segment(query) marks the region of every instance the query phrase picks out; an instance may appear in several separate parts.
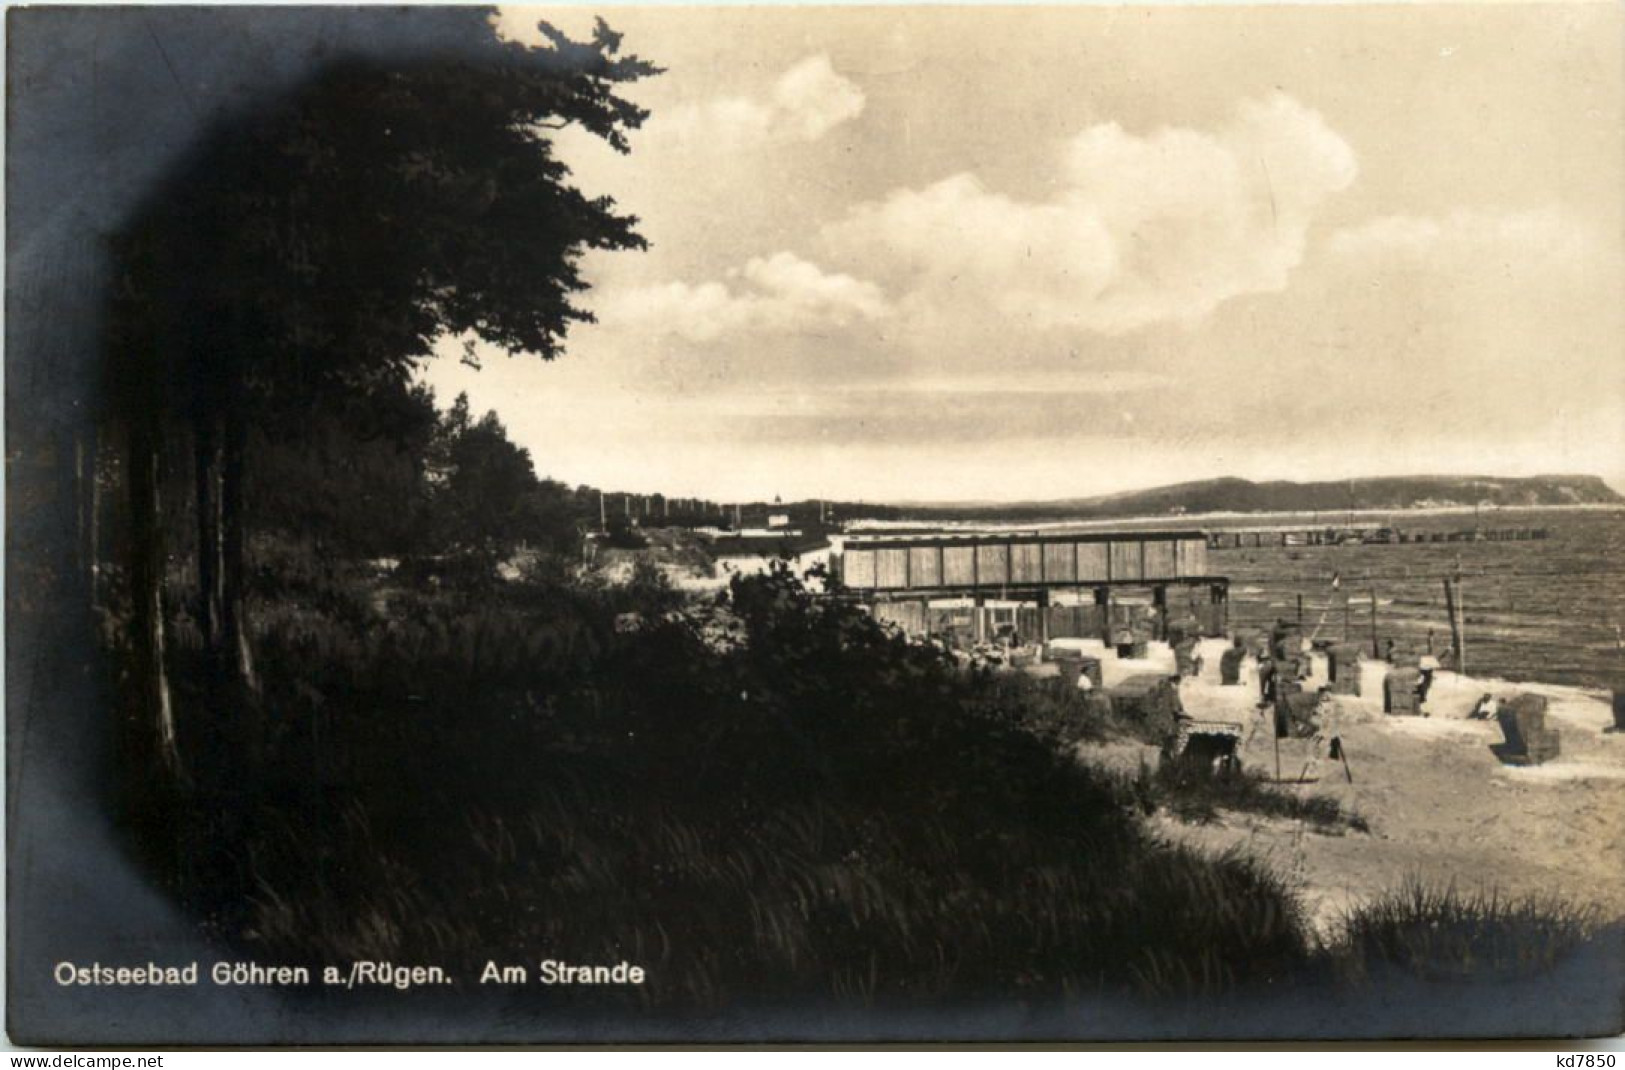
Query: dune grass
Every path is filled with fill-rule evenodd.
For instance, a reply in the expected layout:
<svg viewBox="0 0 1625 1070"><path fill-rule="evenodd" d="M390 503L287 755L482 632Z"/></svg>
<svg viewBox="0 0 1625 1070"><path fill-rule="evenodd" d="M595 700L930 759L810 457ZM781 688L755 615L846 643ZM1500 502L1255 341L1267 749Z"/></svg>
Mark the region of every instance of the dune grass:
<svg viewBox="0 0 1625 1070"><path fill-rule="evenodd" d="M1601 935L1607 927L1600 910L1555 896L1508 896L1492 887L1464 891L1453 882L1440 885L1411 877L1395 889L1346 914L1324 953L1357 977L1379 976L1392 969L1428 979L1486 980L1524 977L1550 971L1560 960Z"/></svg>

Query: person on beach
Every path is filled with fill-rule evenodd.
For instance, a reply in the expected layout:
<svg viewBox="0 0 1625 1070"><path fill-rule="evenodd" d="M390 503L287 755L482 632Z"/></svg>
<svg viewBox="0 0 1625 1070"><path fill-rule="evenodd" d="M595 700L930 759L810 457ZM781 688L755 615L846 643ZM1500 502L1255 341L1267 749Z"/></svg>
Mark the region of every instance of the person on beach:
<svg viewBox="0 0 1625 1070"><path fill-rule="evenodd" d="M1247 655L1244 642L1239 636L1232 640L1232 647L1222 655L1220 665L1221 685L1239 685L1241 681L1241 670Z"/></svg>
<svg viewBox="0 0 1625 1070"><path fill-rule="evenodd" d="M1440 661L1431 655L1422 657L1419 661L1420 680L1417 686L1418 708L1427 701L1428 695L1433 684L1434 674L1440 667Z"/></svg>

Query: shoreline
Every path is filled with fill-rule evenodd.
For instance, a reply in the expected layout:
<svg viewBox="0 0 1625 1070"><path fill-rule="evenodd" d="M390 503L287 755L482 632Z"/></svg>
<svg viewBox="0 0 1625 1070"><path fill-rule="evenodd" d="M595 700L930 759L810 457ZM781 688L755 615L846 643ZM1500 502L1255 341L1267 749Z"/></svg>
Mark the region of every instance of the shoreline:
<svg viewBox="0 0 1625 1070"><path fill-rule="evenodd" d="M863 519L853 521L846 527L848 531L907 529L930 527L959 530L971 528L990 531L1021 530L1062 530L1071 528L1108 527L1138 524L1173 526L1190 525L1200 527L1205 520L1269 528L1269 521L1279 521L1282 527L1290 521L1309 519L1312 526L1338 527L1339 523L1317 518L1368 518L1431 517L1459 515L1494 515L1512 513L1625 513L1625 503L1577 503L1564 505L1504 505L1487 508L1461 505L1404 508L1327 511L1274 511L1266 512L1220 511L1200 513L1139 515L1109 518L1046 519L1032 521L959 519L943 520L897 520Z"/></svg>

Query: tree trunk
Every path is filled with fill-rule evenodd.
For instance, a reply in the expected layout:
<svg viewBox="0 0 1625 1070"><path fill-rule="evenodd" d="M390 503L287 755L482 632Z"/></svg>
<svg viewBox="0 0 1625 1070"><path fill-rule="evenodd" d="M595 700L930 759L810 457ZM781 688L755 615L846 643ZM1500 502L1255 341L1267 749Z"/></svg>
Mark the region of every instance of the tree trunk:
<svg viewBox="0 0 1625 1070"><path fill-rule="evenodd" d="M223 547L221 518L223 451L217 416L205 412L193 419L194 474L197 534L198 620L205 650L213 667L225 665L222 640L222 617Z"/></svg>
<svg viewBox="0 0 1625 1070"><path fill-rule="evenodd" d="M240 410L233 408L224 420L222 479L219 498L222 557L220 610L223 642L233 658L235 679L247 693L257 692L258 687L248 635L246 612L246 538L244 508L247 427Z"/></svg>
<svg viewBox="0 0 1625 1070"><path fill-rule="evenodd" d="M92 612L100 607L100 572L101 532L102 444L99 427L92 426L88 433L90 444L88 479L87 531L85 537L85 549L87 560L87 579L89 586L89 604Z"/></svg>
<svg viewBox="0 0 1625 1070"><path fill-rule="evenodd" d="M128 481L130 512L129 577L132 607L132 640L134 651L135 723L128 725L127 743L137 776L153 764L177 778L185 776L177 743L165 658L163 591L165 560L162 520L161 439L154 416L136 414L129 432L129 462Z"/></svg>
<svg viewBox="0 0 1625 1070"><path fill-rule="evenodd" d="M74 456L73 460L76 537L75 542L75 568L81 579L89 576L88 542L89 520L87 505L87 453L84 433L80 431L74 435Z"/></svg>
<svg viewBox="0 0 1625 1070"><path fill-rule="evenodd" d="M98 556L99 472L99 441L97 429L93 426L74 433L72 460L75 534L72 593L78 604L92 611L97 607Z"/></svg>

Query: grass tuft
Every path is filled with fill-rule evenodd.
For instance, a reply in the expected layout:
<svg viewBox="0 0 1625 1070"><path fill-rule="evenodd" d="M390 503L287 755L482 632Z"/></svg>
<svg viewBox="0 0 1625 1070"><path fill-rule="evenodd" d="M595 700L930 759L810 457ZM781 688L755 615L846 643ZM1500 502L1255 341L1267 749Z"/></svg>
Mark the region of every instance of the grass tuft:
<svg viewBox="0 0 1625 1070"><path fill-rule="evenodd" d="M1604 919L1597 908L1547 896L1509 897L1492 888L1464 892L1453 882L1440 886L1411 877L1398 888L1349 912L1342 920L1340 932L1327 951L1342 964L1360 974L1375 975L1394 968L1427 979L1501 979L1525 977L1549 971L1563 958L1600 934Z"/></svg>

